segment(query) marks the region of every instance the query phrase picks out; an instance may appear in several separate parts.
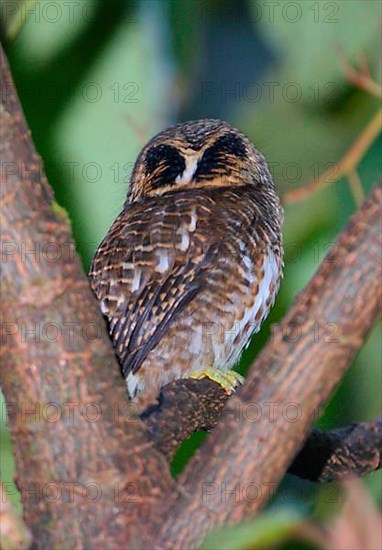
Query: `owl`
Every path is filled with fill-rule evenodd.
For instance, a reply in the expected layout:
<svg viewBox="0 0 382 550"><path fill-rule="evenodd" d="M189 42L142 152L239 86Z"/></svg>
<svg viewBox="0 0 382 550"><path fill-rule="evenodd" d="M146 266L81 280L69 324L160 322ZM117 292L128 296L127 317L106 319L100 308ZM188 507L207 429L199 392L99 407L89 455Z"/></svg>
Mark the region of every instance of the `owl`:
<svg viewBox="0 0 382 550"><path fill-rule="evenodd" d="M283 257L281 231L283 213L265 158L242 132L219 120L207 119L187 122L166 129L150 140L140 153L134 167L125 204L96 252L89 273L91 287L99 301L101 310L107 320L109 331L131 399L141 408L153 403L164 385L176 379L209 377L218 382L229 393L234 389L240 377L230 370L238 361L253 334L258 331L275 300L282 274Z"/></svg>

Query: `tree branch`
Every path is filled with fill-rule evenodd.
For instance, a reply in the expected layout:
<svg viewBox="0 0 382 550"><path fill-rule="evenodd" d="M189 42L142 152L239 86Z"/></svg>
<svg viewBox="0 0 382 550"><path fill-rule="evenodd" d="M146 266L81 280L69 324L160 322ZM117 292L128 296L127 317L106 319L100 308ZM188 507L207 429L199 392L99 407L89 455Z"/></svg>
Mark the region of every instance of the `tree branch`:
<svg viewBox="0 0 382 550"><path fill-rule="evenodd" d="M338 481L350 474L362 476L381 468L382 430L382 417L373 421L353 424L327 432L317 429L313 429L299 452L288 469L289 473L311 481ZM181 380L167 386L162 390L158 406L151 408L141 416L157 449L165 455L168 460L172 458L182 442L194 432L201 430L212 430L223 416L228 396L218 384L206 378L200 381L192 380ZM252 416L252 420L256 422L256 417Z"/></svg>
<svg viewBox="0 0 382 550"><path fill-rule="evenodd" d="M168 384L163 388L159 397L159 405L151 407L142 414L141 418L145 424L151 439L155 444L156 448L165 455L168 460L172 458L182 442L195 432L199 430L210 430L215 427L224 413L224 409L227 402L228 396L221 386L207 378L199 380L182 379Z"/></svg>
<svg viewBox="0 0 382 550"><path fill-rule="evenodd" d="M312 430L307 440L289 468L288 472L312 481L339 481L351 475L362 476L381 468L382 440L382 416L373 421L354 424L328 432L324 432L316 429Z"/></svg>
<svg viewBox="0 0 382 550"><path fill-rule="evenodd" d="M228 400L222 419L187 466L178 481L182 486L181 494L174 498L170 493L166 500L166 511L161 506L162 522L159 536L155 540L157 548L171 548L171 541L177 541L177 548L189 548L197 545L211 528L227 523L236 523L253 514L263 506L269 494L269 486L277 484L306 438L319 407L325 402L363 344L380 311L381 297L381 252L380 215L382 191L379 185L351 220L305 290L299 294L292 308L274 334L272 340L263 350L249 372L243 387ZM250 421L255 410L261 412L256 422ZM247 492L248 487L256 488L256 498ZM228 488L238 492L228 498L225 492ZM319 337L314 338L312 326L318 330ZM287 337L292 329L296 338ZM163 524L163 517L169 518Z"/></svg>
<svg viewBox="0 0 382 550"><path fill-rule="evenodd" d="M380 134L382 127L382 111L380 108L373 116L341 159L335 166L335 172L333 178L333 166L326 170L318 179L314 179L303 186L287 192L282 196L282 200L283 204L295 203L306 199L318 190L323 188L354 172L357 168L361 160L371 145Z"/></svg>
<svg viewBox="0 0 382 550"><path fill-rule="evenodd" d="M24 517L33 534L35 544L40 548L114 548L139 547L143 521L154 501L173 485L165 458L154 449L141 422L126 422L126 391L102 317L74 249L67 218L55 203L30 137L5 58L1 50L0 150L2 161L2 317L2 387L7 404L9 424L17 466L17 482L24 505Z"/></svg>

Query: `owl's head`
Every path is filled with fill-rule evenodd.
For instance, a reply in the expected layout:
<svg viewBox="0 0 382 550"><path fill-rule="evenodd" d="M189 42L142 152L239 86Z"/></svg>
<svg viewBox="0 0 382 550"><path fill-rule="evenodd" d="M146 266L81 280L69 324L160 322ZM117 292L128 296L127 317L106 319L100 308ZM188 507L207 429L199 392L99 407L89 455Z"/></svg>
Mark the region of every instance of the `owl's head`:
<svg viewBox="0 0 382 550"><path fill-rule="evenodd" d="M264 157L243 133L223 121L210 119L205 119L179 124L162 131L149 141L139 155L135 164L131 179L127 201L134 202L145 197L158 196L174 190L219 186L224 187L236 185L274 186Z"/></svg>

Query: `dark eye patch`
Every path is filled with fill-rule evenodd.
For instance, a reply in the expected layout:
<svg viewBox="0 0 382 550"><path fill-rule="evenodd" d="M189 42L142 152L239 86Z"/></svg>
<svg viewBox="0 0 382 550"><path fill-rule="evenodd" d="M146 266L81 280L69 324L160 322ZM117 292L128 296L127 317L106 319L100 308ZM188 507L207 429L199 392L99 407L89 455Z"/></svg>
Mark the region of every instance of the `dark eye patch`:
<svg viewBox="0 0 382 550"><path fill-rule="evenodd" d="M212 176L227 164L227 155L231 155L237 158L244 158L246 151L244 143L240 137L232 133L228 133L218 138L214 144L206 150L198 163L198 167L195 173L195 178L205 177L209 175Z"/></svg>
<svg viewBox="0 0 382 550"><path fill-rule="evenodd" d="M186 167L185 159L183 157L175 147L166 144L162 144L151 148L147 151L145 161L145 170L147 175L152 175L155 171L159 171L152 183L152 187L156 188L167 185L175 184L175 180L177 176L183 173Z"/></svg>
<svg viewBox="0 0 382 550"><path fill-rule="evenodd" d="M245 146L243 140L238 136L232 133L228 133L218 138L213 147L217 148L226 153L231 154L237 157L242 158L245 154Z"/></svg>

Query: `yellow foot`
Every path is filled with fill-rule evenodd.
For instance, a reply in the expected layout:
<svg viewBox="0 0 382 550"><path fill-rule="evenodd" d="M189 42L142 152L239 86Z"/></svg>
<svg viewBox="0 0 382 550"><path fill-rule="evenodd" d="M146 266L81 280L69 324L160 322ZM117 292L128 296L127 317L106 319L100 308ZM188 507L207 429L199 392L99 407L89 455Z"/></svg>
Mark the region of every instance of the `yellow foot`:
<svg viewBox="0 0 382 550"><path fill-rule="evenodd" d="M206 377L214 381L220 385L228 394L232 394L235 390L238 385L243 383L244 377L238 373L234 371L230 370L227 371L218 369L213 367L207 367L206 369L192 373L189 377L193 379L199 380Z"/></svg>

